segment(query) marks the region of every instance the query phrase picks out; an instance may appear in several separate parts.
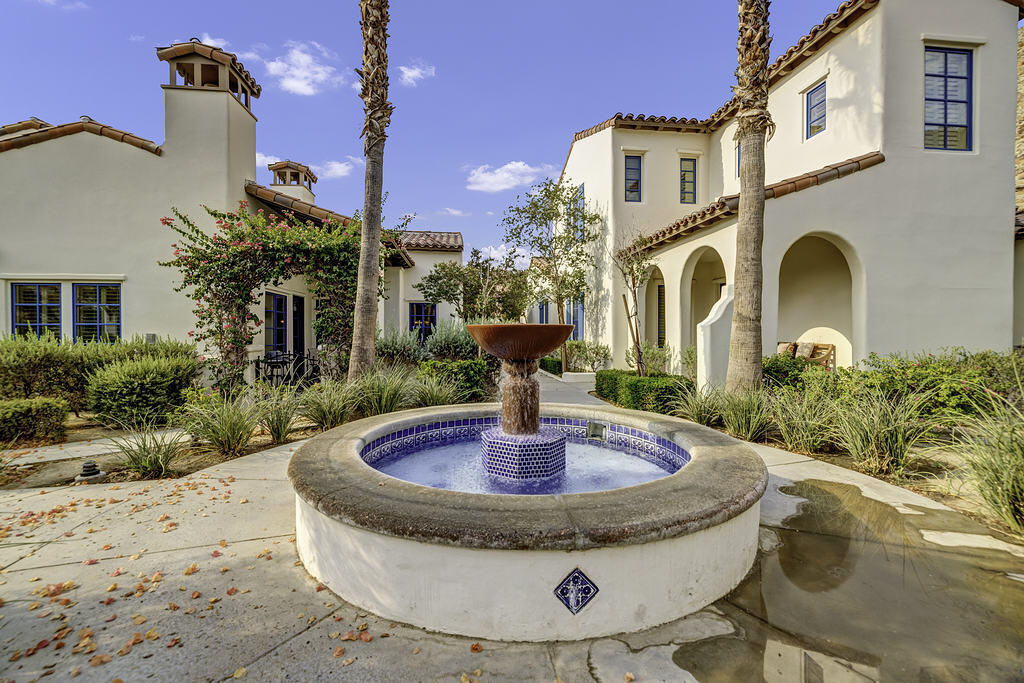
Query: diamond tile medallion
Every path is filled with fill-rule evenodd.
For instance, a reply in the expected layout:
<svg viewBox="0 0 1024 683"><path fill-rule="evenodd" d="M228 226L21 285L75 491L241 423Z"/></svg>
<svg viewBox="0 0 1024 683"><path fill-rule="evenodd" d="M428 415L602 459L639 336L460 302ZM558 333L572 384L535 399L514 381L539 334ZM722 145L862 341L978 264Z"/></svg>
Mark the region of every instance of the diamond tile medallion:
<svg viewBox="0 0 1024 683"><path fill-rule="evenodd" d="M554 592L556 597L575 615L588 604L598 592L598 588L577 566L556 588Z"/></svg>

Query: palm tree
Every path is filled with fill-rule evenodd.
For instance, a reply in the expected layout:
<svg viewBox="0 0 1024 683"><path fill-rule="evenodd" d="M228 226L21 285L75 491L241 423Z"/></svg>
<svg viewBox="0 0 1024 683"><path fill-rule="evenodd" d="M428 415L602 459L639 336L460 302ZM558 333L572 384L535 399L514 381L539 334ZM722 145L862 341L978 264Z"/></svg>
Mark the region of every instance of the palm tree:
<svg viewBox="0 0 1024 683"><path fill-rule="evenodd" d="M349 366L349 379L357 377L372 367L375 359L375 341L377 320L382 226L382 168L386 134L393 108L388 99L387 50L388 0L360 0L363 55L362 69L356 69L362 84L360 95L364 102L365 120L362 134L366 159L364 205L362 217L360 258L358 272L352 345Z"/></svg>
<svg viewBox="0 0 1024 683"><path fill-rule="evenodd" d="M762 249L764 233L765 142L774 134L774 124L768 109L768 74L771 39L769 29L770 0L739 0L739 27L737 83L735 88L739 102L737 141L740 152L740 200L738 213L736 261L734 276L735 291L726 386L728 391L740 391L757 387L762 377L762 294L763 280Z"/></svg>

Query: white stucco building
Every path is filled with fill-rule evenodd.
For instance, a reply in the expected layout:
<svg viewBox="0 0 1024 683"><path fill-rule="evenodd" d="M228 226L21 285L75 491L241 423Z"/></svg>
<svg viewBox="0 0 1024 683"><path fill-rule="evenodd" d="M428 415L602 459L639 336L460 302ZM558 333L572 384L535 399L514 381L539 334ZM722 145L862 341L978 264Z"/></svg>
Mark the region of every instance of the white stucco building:
<svg viewBox="0 0 1024 683"><path fill-rule="evenodd" d="M173 290L179 273L157 263L170 258L175 234L158 222L175 206L209 229L214 227L200 205L223 211L236 209L244 199L252 210L292 211L299 219L348 218L314 204L315 174L305 165L289 161L270 164L274 182L266 187L256 183L256 118L251 108L262 88L233 54L195 41L157 49L158 60L168 63L164 85L165 140L157 144L87 118L56 126L34 118L0 127L0 315L4 332L40 332L47 329L65 336L88 339L152 335L184 338L194 325L191 300ZM409 328L449 314L445 307L426 304L412 286L440 259L461 260L462 240L460 233L408 231L384 274L388 297L381 302L380 325ZM305 353L316 348L311 326L315 306L301 277L265 291L266 327L250 351L254 357L271 352Z"/></svg>
<svg viewBox="0 0 1024 683"><path fill-rule="evenodd" d="M1022 0L848 0L771 66L770 108L778 130L767 146L764 263L763 344L766 355L780 342L808 341L835 345L838 364L848 365L869 354L937 349L946 346L1005 349L1024 338L1024 288L1014 288L1015 259L1024 263L1023 241L1014 242L1014 150L1017 79L1017 25L1024 12ZM657 265L645 290L642 335L679 351L706 338L701 363L711 379L724 373L730 319L741 153L735 141L737 103L734 98L705 120L618 114L573 136L562 177L582 187L589 206L604 215L604 252L626 247L639 233L647 237ZM616 366L622 366L629 341L622 300L623 288L606 256L600 262L585 304L584 337L610 344Z"/></svg>

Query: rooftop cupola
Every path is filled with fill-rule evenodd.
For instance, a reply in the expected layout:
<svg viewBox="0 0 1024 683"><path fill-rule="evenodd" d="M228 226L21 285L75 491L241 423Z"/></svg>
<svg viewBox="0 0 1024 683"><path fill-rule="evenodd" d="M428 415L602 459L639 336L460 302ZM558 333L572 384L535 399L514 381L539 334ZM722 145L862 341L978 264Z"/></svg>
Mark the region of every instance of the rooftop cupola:
<svg viewBox="0 0 1024 683"><path fill-rule="evenodd" d="M196 38L192 38L189 42L176 44L166 47L157 48L157 56L162 61L167 61L169 65L169 81L165 88L189 88L224 91L230 93L246 110L250 110L251 99L260 97L261 87L233 54L214 46L203 44Z"/></svg>
<svg viewBox="0 0 1024 683"><path fill-rule="evenodd" d="M289 160L284 160L268 164L268 169L272 172L273 178L270 187L282 194L313 204L315 196L311 186L317 182L317 177L308 166Z"/></svg>

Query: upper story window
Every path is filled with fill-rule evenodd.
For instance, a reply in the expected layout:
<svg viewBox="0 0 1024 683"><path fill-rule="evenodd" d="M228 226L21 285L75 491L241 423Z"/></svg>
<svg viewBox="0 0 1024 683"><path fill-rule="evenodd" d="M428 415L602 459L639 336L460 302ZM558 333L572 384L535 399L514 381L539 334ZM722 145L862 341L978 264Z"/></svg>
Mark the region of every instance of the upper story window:
<svg viewBox="0 0 1024 683"><path fill-rule="evenodd" d="M925 149L968 151L972 148L972 103L973 53L968 50L932 47L925 47Z"/></svg>
<svg viewBox="0 0 1024 683"><path fill-rule="evenodd" d="M814 88L807 94L806 111L807 129L805 134L808 139L826 130L826 83L822 82L820 85Z"/></svg>
<svg viewBox="0 0 1024 683"><path fill-rule="evenodd" d="M625 201L630 202L641 202L641 167L642 157L638 155L627 155L625 158Z"/></svg>
<svg viewBox="0 0 1024 683"><path fill-rule="evenodd" d="M48 331L60 339L61 334L61 284L15 283L11 285L12 307L12 333L17 334L24 334L39 336Z"/></svg>
<svg viewBox="0 0 1024 683"><path fill-rule="evenodd" d="M76 340L112 343L121 338L121 323L122 319L121 302L121 287L117 284L90 284L73 284L74 304L74 336Z"/></svg>
<svg viewBox="0 0 1024 683"><path fill-rule="evenodd" d="M697 162L696 158L680 158L680 203L687 204L696 204L696 197Z"/></svg>

